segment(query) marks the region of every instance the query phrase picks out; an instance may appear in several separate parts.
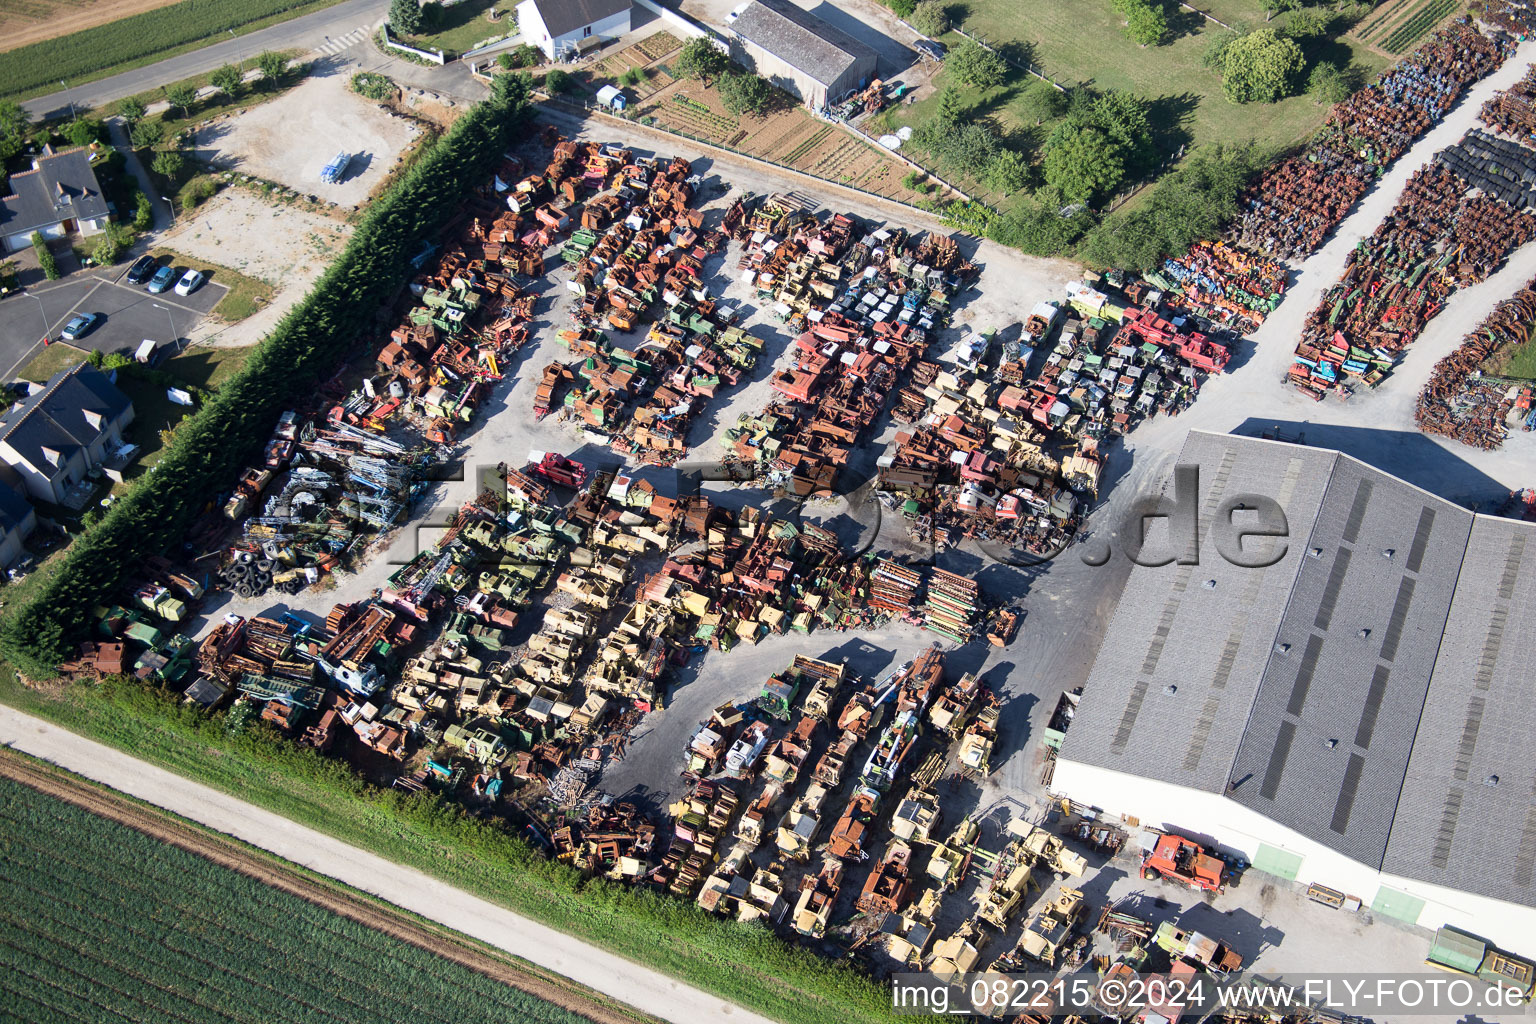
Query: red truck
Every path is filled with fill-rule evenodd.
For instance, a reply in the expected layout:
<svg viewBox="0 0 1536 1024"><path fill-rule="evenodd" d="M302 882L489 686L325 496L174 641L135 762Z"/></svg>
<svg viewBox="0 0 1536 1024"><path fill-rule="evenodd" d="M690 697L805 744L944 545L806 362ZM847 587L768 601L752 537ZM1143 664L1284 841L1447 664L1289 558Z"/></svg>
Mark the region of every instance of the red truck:
<svg viewBox="0 0 1536 1024"><path fill-rule="evenodd" d="M539 452L530 452L531 464L527 471L537 474L557 484L580 490L586 483L590 473L584 465L560 454Z"/></svg>
<svg viewBox="0 0 1536 1024"><path fill-rule="evenodd" d="M1173 834L1160 835L1154 847L1145 853L1141 871L1143 879L1154 880L1162 878L1196 889L1220 893L1224 887L1225 862L1209 853L1205 848L1190 840Z"/></svg>

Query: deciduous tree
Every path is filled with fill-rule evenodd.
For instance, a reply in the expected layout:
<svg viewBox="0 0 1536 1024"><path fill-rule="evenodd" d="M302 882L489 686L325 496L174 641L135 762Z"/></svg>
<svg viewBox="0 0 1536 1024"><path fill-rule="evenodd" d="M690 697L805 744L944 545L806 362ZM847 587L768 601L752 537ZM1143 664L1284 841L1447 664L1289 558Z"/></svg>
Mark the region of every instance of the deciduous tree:
<svg viewBox="0 0 1536 1024"><path fill-rule="evenodd" d="M957 81L978 88L990 88L1001 84L1007 76L1008 68L1002 57L972 40L967 39L947 52L944 61L945 70Z"/></svg>
<svg viewBox="0 0 1536 1024"><path fill-rule="evenodd" d="M1099 127L1069 121L1054 131L1044 146L1043 165L1047 183L1059 190L1067 202L1091 202L1108 195L1124 178L1125 170L1122 146Z"/></svg>
<svg viewBox="0 0 1536 1024"><path fill-rule="evenodd" d="M1022 119L1032 122L1037 126L1064 113L1069 103L1066 95L1046 82L1038 81L1026 89L1017 102L1017 109Z"/></svg>
<svg viewBox="0 0 1536 1024"><path fill-rule="evenodd" d="M1260 28L1231 42L1222 53L1222 79L1223 91L1228 100L1238 104L1253 102L1272 103L1292 93L1295 80L1305 63L1301 49L1294 40L1280 37L1272 28Z"/></svg>
<svg viewBox="0 0 1536 1024"><path fill-rule="evenodd" d="M87 146L101 138L102 130L101 122L86 118L77 118L66 125L62 132L74 146Z"/></svg>
<svg viewBox="0 0 1536 1024"><path fill-rule="evenodd" d="M257 56L257 64L261 71L263 86L270 89L275 87L288 69L289 61L283 54L271 51L265 51Z"/></svg>
<svg viewBox="0 0 1536 1024"><path fill-rule="evenodd" d="M165 91L167 99L173 109L180 109L183 116L189 115L192 107L196 100L196 89L186 83L167 87Z"/></svg>
<svg viewBox="0 0 1536 1024"><path fill-rule="evenodd" d="M1168 25L1165 13L1160 3L1139 3L1132 6L1127 15L1126 31L1129 38L1142 47L1161 43L1168 33Z"/></svg>
<svg viewBox="0 0 1536 1024"><path fill-rule="evenodd" d="M179 151L169 150L157 154L152 163L152 167L155 172L173 181L179 177L185 167L185 159Z"/></svg>
<svg viewBox="0 0 1536 1024"><path fill-rule="evenodd" d="M943 0L924 0L916 5L910 20L911 25L925 36L934 37L941 36L948 32L952 26L949 11Z"/></svg>
<svg viewBox="0 0 1536 1024"><path fill-rule="evenodd" d="M729 112L738 115L748 113L761 116L767 113L773 106L776 97L774 88L762 77L749 73L730 73L720 78L717 85L722 103Z"/></svg>
<svg viewBox="0 0 1536 1024"><path fill-rule="evenodd" d="M1325 62L1315 65L1308 78L1308 92L1320 103L1330 105L1340 103L1350 95L1351 89L1346 77L1337 65Z"/></svg>
<svg viewBox="0 0 1536 1024"><path fill-rule="evenodd" d="M215 70L211 76L211 84L226 96L232 99L238 95L243 84L243 75L241 69L233 65L227 64Z"/></svg>
<svg viewBox="0 0 1536 1024"><path fill-rule="evenodd" d="M700 78L707 87L711 80L725 73L729 65L729 59L725 53L707 37L697 37L687 43L673 63L673 69L682 77Z"/></svg>
<svg viewBox="0 0 1536 1024"><path fill-rule="evenodd" d="M0 159L10 159L21 152L25 144L26 134L30 121L24 109L17 102L10 100L0 100Z"/></svg>
<svg viewBox="0 0 1536 1024"><path fill-rule="evenodd" d="M420 29L422 21L421 7L418 0L392 0L389 11L388 22L391 31L398 35L412 35Z"/></svg>
<svg viewBox="0 0 1536 1024"><path fill-rule="evenodd" d="M147 112L145 105L135 97L130 96L121 101L118 105L118 112L131 127L143 119Z"/></svg>

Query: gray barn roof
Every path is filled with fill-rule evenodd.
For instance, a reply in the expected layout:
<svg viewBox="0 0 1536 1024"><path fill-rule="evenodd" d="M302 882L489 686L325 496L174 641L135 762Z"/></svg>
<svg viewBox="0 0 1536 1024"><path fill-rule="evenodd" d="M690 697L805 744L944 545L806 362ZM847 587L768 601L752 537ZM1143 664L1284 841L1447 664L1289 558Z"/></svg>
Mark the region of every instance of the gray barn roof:
<svg viewBox="0 0 1536 1024"><path fill-rule="evenodd" d="M10 176L9 182L14 194L0 201L0 235L8 236L31 231L70 219L95 219L107 214L107 205L90 163L88 149L76 148L39 157L35 169Z"/></svg>
<svg viewBox="0 0 1536 1024"><path fill-rule="evenodd" d="M632 0L532 0L551 38L557 38L570 32L631 9Z"/></svg>
<svg viewBox="0 0 1536 1024"><path fill-rule="evenodd" d="M1471 513L1342 455L1335 465L1232 769L1233 799L1365 864L1380 866L1473 517Z"/></svg>
<svg viewBox="0 0 1536 1024"><path fill-rule="evenodd" d="M878 55L874 50L788 0L754 0L729 26L738 36L770 53L806 74L824 86L832 86L849 67L859 60L877 61Z"/></svg>
<svg viewBox="0 0 1536 1024"><path fill-rule="evenodd" d="M1062 751L1062 758L1225 795L1330 848L1383 871L1536 906L1536 765L1521 753L1520 742L1536 730L1536 713L1522 669L1526 638L1536 635L1536 524L1480 517L1342 454L1242 437L1190 432L1179 461L1201 466L1201 565L1133 569ZM1230 566L1209 544L1210 518L1222 499L1245 490L1277 499L1286 511L1291 542L1284 559L1265 570Z"/></svg>
<svg viewBox="0 0 1536 1024"><path fill-rule="evenodd" d="M44 452L45 448L58 452L60 464L75 451L95 441L108 425L130 407L130 401L106 376L86 362L54 374L42 389L29 396L0 424L0 439L9 444L24 461L46 477L51 477L57 468ZM90 414L100 417L102 426L91 423Z"/></svg>
<svg viewBox="0 0 1536 1024"><path fill-rule="evenodd" d="M1531 736L1536 735L1536 702L1532 698L1531 641L1536 635L1536 533L1530 524L1480 516L1474 525L1408 768L1383 869L1445 886L1536 906L1536 762L1530 755Z"/></svg>

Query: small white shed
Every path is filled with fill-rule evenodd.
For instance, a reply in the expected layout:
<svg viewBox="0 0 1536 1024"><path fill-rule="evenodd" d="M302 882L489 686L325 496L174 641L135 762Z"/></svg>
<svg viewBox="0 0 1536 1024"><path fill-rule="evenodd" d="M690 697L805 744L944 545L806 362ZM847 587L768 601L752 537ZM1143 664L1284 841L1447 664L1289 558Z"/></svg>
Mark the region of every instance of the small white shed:
<svg viewBox="0 0 1536 1024"><path fill-rule="evenodd" d="M596 95L596 100L599 105L614 110L623 110L626 105L626 98L621 89L613 85L608 85L601 88Z"/></svg>

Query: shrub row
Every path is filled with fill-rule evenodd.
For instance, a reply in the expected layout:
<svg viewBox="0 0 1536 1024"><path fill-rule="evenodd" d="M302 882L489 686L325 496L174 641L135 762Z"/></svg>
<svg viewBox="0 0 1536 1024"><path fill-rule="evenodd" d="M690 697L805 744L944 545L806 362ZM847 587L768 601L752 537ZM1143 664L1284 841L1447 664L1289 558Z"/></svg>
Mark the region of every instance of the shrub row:
<svg viewBox="0 0 1536 1024"><path fill-rule="evenodd" d="M503 75L509 83L462 118L447 136L433 144L396 186L375 202L343 252L303 301L285 316L239 373L223 385L213 400L182 425L154 472L114 507L97 527L76 540L57 570L27 605L8 618L0 632L0 652L29 676L50 676L67 653L70 641L85 631L92 608L115 589L143 558L165 550L182 535L197 513L232 482L241 467L256 454L283 409L295 397L311 390L368 328L375 310L396 291L423 239L440 228L458 208L465 193L486 178L527 113L526 80Z"/></svg>

